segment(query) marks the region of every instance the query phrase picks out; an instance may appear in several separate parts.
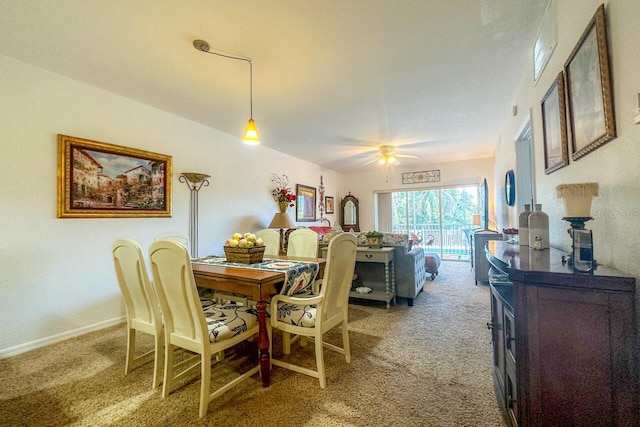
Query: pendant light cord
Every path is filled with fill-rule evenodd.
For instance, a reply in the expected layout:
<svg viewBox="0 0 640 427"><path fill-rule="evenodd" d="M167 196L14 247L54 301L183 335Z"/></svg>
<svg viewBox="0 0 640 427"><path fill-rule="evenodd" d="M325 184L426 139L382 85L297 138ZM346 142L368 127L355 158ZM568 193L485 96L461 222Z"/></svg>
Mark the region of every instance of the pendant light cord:
<svg viewBox="0 0 640 427"><path fill-rule="evenodd" d="M215 55L226 58L231 59L239 60L248 62L250 66L250 118L253 118L252 112L253 96L252 97L253 87L252 66L252 62L250 58L240 57L213 51L210 50L210 46L206 41L200 40L194 40L193 44L196 49L203 52Z"/></svg>

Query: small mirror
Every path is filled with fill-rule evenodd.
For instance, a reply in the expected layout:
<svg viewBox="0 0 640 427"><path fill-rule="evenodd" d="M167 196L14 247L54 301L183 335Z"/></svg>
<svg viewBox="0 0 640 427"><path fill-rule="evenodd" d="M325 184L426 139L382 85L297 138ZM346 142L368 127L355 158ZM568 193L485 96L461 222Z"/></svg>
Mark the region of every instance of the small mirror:
<svg viewBox="0 0 640 427"><path fill-rule="evenodd" d="M506 174L505 179L505 194L506 204L509 206L515 206L515 179L513 170L509 170Z"/></svg>
<svg viewBox="0 0 640 427"><path fill-rule="evenodd" d="M349 195L343 198L341 202L342 224L342 229L345 231L349 231L352 229L355 231L359 231L359 213L358 211L359 207L357 198L349 193Z"/></svg>

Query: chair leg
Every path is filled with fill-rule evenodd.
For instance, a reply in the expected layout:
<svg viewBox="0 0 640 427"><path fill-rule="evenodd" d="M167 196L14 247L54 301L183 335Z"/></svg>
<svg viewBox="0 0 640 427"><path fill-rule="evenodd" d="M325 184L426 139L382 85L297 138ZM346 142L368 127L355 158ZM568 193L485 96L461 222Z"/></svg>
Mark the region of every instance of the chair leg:
<svg viewBox="0 0 640 427"><path fill-rule="evenodd" d="M163 382L162 397L167 398L170 391L170 384L173 373L173 345L169 344L165 344L165 358L164 377Z"/></svg>
<svg viewBox="0 0 640 427"><path fill-rule="evenodd" d="M211 367L211 359L210 355L206 354L201 354L201 387L200 394L199 417L202 418L205 416L208 411L208 407L210 399L210 393Z"/></svg>
<svg viewBox="0 0 640 427"><path fill-rule="evenodd" d="M346 362L349 363L351 362L350 347L349 337L348 332L348 326L346 321L343 321L341 327L342 330L343 346Z"/></svg>
<svg viewBox="0 0 640 427"><path fill-rule="evenodd" d="M290 354L291 350L291 336L289 332L282 331L283 347L283 353L287 355Z"/></svg>
<svg viewBox="0 0 640 427"><path fill-rule="evenodd" d="M323 344L322 335L317 331L315 338L315 345L316 361L319 379L321 389L325 389L326 387L325 367L324 363L323 350Z"/></svg>
<svg viewBox="0 0 640 427"><path fill-rule="evenodd" d="M134 328L127 327L128 331L127 332L127 349L125 367L125 375L129 374L133 367L135 352L135 344L136 332Z"/></svg>
<svg viewBox="0 0 640 427"><path fill-rule="evenodd" d="M152 388L155 390L158 386L160 382L161 378L161 369L163 346L163 335L159 334L154 337L155 344L154 365L154 374Z"/></svg>

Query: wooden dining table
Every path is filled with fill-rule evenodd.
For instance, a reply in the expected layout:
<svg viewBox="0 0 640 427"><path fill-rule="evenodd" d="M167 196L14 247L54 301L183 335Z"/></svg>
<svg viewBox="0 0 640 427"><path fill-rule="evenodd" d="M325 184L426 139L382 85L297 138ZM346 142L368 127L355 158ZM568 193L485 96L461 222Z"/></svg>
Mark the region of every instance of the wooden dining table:
<svg viewBox="0 0 640 427"><path fill-rule="evenodd" d="M284 284L285 272L226 266L217 264L205 264L192 262L192 267L195 280L198 287L207 288L219 291L246 296L257 302L256 308L258 316L259 329L257 341L259 352L259 361L263 387L268 387L270 383L270 373L269 338L267 330L266 315L267 303L273 295L277 294L279 286ZM279 256L270 256L269 259L318 262L318 272L316 279L323 277L326 260L321 258L310 258Z"/></svg>

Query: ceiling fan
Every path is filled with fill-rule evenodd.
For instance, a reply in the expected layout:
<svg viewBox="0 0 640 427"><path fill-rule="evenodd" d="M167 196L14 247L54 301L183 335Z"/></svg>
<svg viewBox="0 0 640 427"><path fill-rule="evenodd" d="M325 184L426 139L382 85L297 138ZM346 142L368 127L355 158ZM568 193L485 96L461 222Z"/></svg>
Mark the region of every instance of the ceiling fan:
<svg viewBox="0 0 640 427"><path fill-rule="evenodd" d="M395 153L395 147L392 145L381 145L379 148L379 153L377 157L365 163L364 165L368 165L372 163L377 162L381 165L389 165L400 164L399 158L416 158L419 156L413 155L399 154Z"/></svg>

